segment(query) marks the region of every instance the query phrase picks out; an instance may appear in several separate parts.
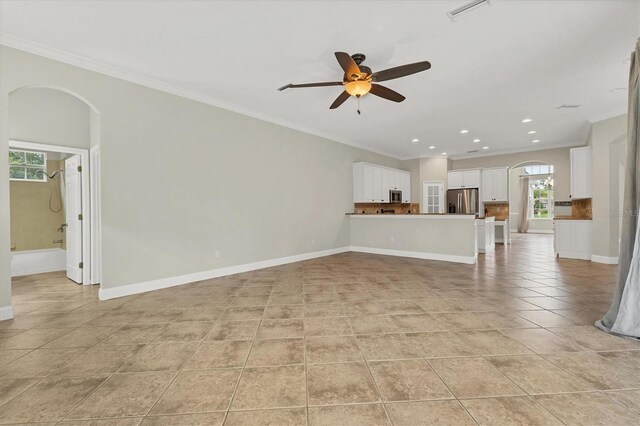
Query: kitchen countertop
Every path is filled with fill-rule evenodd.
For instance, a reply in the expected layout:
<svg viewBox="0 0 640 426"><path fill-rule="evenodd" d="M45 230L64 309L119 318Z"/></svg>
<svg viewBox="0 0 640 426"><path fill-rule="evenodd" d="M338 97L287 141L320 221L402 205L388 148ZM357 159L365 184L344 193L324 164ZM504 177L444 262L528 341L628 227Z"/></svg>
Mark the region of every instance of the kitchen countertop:
<svg viewBox="0 0 640 426"><path fill-rule="evenodd" d="M556 216L552 219L555 220L592 220L591 218L583 217L565 216Z"/></svg>
<svg viewBox="0 0 640 426"><path fill-rule="evenodd" d="M441 220L450 219L476 219L474 215L443 214L373 214L351 213L346 213L346 215L352 218L390 219L443 219Z"/></svg>

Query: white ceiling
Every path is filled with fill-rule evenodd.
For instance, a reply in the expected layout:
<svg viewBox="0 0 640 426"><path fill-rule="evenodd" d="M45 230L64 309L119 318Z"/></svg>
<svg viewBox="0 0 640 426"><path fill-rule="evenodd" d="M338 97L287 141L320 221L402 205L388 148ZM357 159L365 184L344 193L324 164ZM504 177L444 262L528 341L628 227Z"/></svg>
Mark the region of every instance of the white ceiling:
<svg viewBox="0 0 640 426"><path fill-rule="evenodd" d="M571 0L494 1L491 7L478 10L453 24L444 13L468 1L72 1L1 1L0 8L1 43L57 58L272 121L400 158L442 155L445 150L453 158L464 156L470 150L490 146L483 154L584 144L590 122L625 112L627 92L610 90L628 85L628 58L640 33L640 0L579 1ZM408 97L400 105L368 94L361 101L362 116L357 116L355 98L336 110L327 109L342 89L338 87L275 90L283 84L339 80L343 76L332 52L366 53L366 65L376 70L428 59L433 64L430 71L383 83ZM582 104L579 109L557 110L560 104ZM527 116L534 120L527 125L520 122ZM461 129L471 130L464 136Z"/></svg>

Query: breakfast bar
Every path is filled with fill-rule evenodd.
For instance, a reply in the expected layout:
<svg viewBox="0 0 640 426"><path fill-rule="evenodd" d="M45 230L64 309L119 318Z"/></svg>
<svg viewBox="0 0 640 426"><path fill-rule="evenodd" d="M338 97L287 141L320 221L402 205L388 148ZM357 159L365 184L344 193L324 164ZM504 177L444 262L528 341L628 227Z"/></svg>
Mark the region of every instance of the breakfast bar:
<svg viewBox="0 0 640 426"><path fill-rule="evenodd" d="M474 215L436 214L350 214L351 251L426 259L472 264L476 263L476 221Z"/></svg>

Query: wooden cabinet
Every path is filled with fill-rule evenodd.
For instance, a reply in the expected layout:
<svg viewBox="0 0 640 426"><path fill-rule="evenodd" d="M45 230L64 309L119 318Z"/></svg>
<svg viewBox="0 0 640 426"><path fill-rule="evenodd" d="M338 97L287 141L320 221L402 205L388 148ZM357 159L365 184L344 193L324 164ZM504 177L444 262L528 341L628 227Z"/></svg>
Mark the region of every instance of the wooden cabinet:
<svg viewBox="0 0 640 426"><path fill-rule="evenodd" d="M587 220L556 220L554 223L554 246L555 252L559 257L568 258L590 260L591 256L591 221Z"/></svg>
<svg viewBox="0 0 640 426"><path fill-rule="evenodd" d="M570 198L577 199L591 198L592 188L592 178L591 180L592 168L591 164L592 156L591 147L585 147L581 148L574 148L570 150L571 190Z"/></svg>
<svg viewBox="0 0 640 426"><path fill-rule="evenodd" d="M463 171L452 171L448 172L447 187L449 189L476 188L480 187L480 170L465 170Z"/></svg>
<svg viewBox="0 0 640 426"><path fill-rule="evenodd" d="M496 168L494 169L486 169L482 171L482 202L508 202L508 168Z"/></svg>
<svg viewBox="0 0 640 426"><path fill-rule="evenodd" d="M402 190L402 201L406 203L411 203L411 196L410 173L406 171L394 169L362 162L353 164L353 193L354 203L386 203L390 201L389 196L389 190Z"/></svg>

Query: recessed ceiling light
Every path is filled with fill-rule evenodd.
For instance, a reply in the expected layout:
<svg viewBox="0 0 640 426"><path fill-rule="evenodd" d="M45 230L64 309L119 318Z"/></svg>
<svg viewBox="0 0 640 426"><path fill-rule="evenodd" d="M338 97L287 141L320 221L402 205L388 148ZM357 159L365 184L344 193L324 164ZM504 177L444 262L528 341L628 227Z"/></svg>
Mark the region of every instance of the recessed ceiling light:
<svg viewBox="0 0 640 426"><path fill-rule="evenodd" d="M526 118L522 120L522 123L527 123L532 122L532 119L528 118Z"/></svg>
<svg viewBox="0 0 640 426"><path fill-rule="evenodd" d="M447 155L447 153L446 152L442 152L441 155Z"/></svg>
<svg viewBox="0 0 640 426"><path fill-rule="evenodd" d="M429 149L434 149L437 147L434 146L430 146Z"/></svg>
<svg viewBox="0 0 640 426"><path fill-rule="evenodd" d="M487 146L485 146L481 149L486 150L490 148Z"/></svg>
<svg viewBox="0 0 640 426"><path fill-rule="evenodd" d="M527 133L529 134L534 134L538 133L534 130L532 130Z"/></svg>
<svg viewBox="0 0 640 426"><path fill-rule="evenodd" d="M480 142L480 139L474 139L473 142L476 143Z"/></svg>
<svg viewBox="0 0 640 426"><path fill-rule="evenodd" d="M626 91L628 89L625 87L620 87L609 90L612 93L617 93Z"/></svg>
<svg viewBox="0 0 640 426"><path fill-rule="evenodd" d="M419 141L419 139L415 138L410 141L413 143L418 143Z"/></svg>
<svg viewBox="0 0 640 426"><path fill-rule="evenodd" d="M461 134L465 134L469 132L468 130L464 129L460 131Z"/></svg>
<svg viewBox="0 0 640 426"><path fill-rule="evenodd" d="M532 143L537 143L541 141L538 139L534 139L536 140L532 140Z"/></svg>

